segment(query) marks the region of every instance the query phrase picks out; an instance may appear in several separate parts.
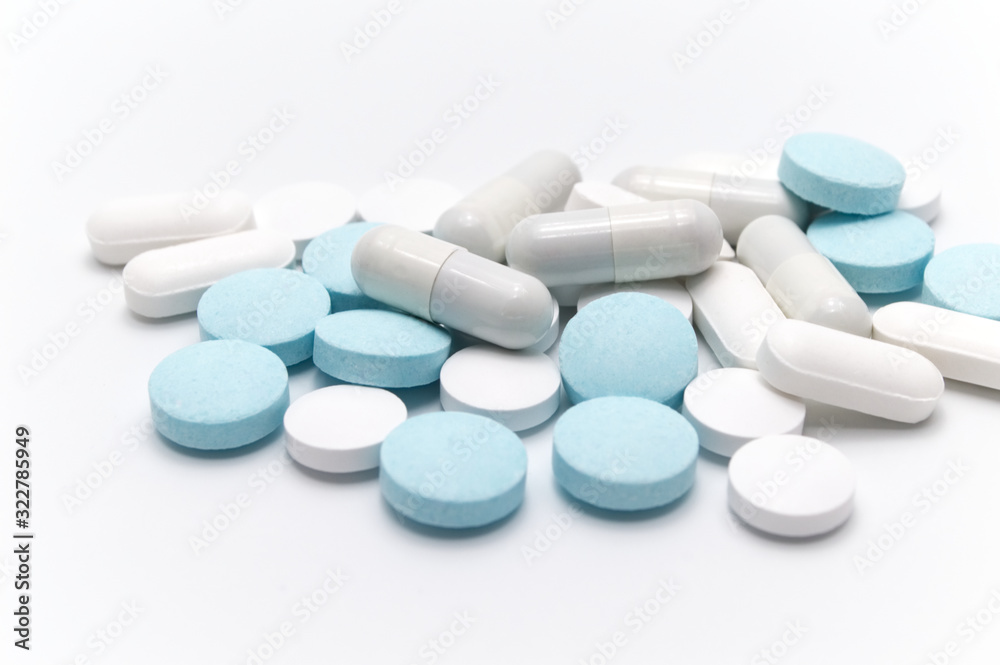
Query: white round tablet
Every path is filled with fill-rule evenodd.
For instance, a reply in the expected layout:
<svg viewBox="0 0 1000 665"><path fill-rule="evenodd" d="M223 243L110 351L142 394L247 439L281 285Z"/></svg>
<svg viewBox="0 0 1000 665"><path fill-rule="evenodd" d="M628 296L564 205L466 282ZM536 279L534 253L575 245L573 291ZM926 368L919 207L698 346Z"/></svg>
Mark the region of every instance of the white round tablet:
<svg viewBox="0 0 1000 665"><path fill-rule="evenodd" d="M461 411L491 417L515 432L541 424L550 418L559 407L561 379L557 364L544 353L507 350L488 345L476 345L464 349L451 356L442 367L440 378L440 399L444 411Z"/></svg>
<svg viewBox="0 0 1000 665"><path fill-rule="evenodd" d="M657 297L680 310L687 319L691 322L693 309L691 298L684 286L674 278L628 283L616 283L594 284L584 287L580 294L577 304L579 310L599 298L616 293L625 292L643 293Z"/></svg>
<svg viewBox="0 0 1000 665"><path fill-rule="evenodd" d="M302 465L318 471L338 473L354 472L376 468L379 464L379 449L384 438L407 418L407 408L400 398L385 389L351 385L335 385L308 393L291 404L284 416L287 449L290 456Z"/></svg>
<svg viewBox="0 0 1000 665"><path fill-rule="evenodd" d="M573 187L565 205L564 210L568 211L595 208L600 208L645 202L649 200L610 183L599 181L582 181L576 183Z"/></svg>
<svg viewBox="0 0 1000 665"><path fill-rule="evenodd" d="M855 475L850 461L838 450L818 439L796 435L776 435L757 439L740 448L729 462L729 508L745 523L766 533L788 537L806 537L827 533L845 522L852 512L855 489Z"/></svg>
<svg viewBox="0 0 1000 665"><path fill-rule="evenodd" d="M698 377L685 388L682 413L697 430L700 446L714 453L730 457L744 444L764 436L783 434L801 434L806 412L806 406L797 399L776 390L766 383L756 370L740 368L724 368L712 370Z"/></svg>
<svg viewBox="0 0 1000 665"><path fill-rule="evenodd" d="M914 177L908 175L906 179L895 209L910 213L929 223L934 220L940 211L940 203L942 188L942 181L934 172L926 171Z"/></svg>
<svg viewBox="0 0 1000 665"><path fill-rule="evenodd" d="M365 221L398 225L420 232L431 233L437 220L445 210L449 209L462 198L463 192L450 184L434 180L417 178L409 178L391 187L387 184L380 184L370 189L360 197L358 205L358 213Z"/></svg>
<svg viewBox="0 0 1000 665"><path fill-rule="evenodd" d="M289 185L270 191L258 200L254 206L254 216L259 228L267 228L279 231L291 237L296 246L296 258L301 259L302 253L309 242L326 231L347 224L356 218L357 206L356 199L347 189L335 184L324 182L304 182Z"/></svg>

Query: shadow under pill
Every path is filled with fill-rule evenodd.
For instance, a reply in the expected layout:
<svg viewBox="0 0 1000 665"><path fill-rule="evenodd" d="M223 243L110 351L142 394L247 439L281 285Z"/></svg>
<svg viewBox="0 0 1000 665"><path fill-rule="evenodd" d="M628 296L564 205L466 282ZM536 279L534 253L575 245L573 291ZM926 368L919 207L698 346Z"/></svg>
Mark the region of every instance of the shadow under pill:
<svg viewBox="0 0 1000 665"><path fill-rule="evenodd" d="M737 523L739 527L755 536L776 544L797 546L796 545L806 546L822 542L834 536L845 529L845 526L851 522L851 517L833 529L823 533L805 537L795 537L778 535L763 531L743 521L730 509L730 514Z"/></svg>
<svg viewBox="0 0 1000 665"><path fill-rule="evenodd" d="M569 503L577 506L582 513L605 520L619 522L641 522L666 516L683 506L695 491L697 486L697 482L684 494L675 500L663 506L648 509L631 511L623 511L600 508L583 502L569 493L553 478L552 481L555 485L560 496Z"/></svg>
<svg viewBox="0 0 1000 665"><path fill-rule="evenodd" d="M707 461L713 464L726 468L728 467L731 458L711 451L699 445L699 458Z"/></svg>
<svg viewBox="0 0 1000 665"><path fill-rule="evenodd" d="M803 400L807 408L806 413L804 435L818 438L829 443L835 441L839 432L845 428L856 429L883 430L915 428L929 422L935 415L919 423L903 423L847 409L809 400Z"/></svg>
<svg viewBox="0 0 1000 665"><path fill-rule="evenodd" d="M377 482L379 471L378 467L360 471L344 473L323 472L305 466L292 459L292 466L303 475L318 482L329 484L348 485L353 484Z"/></svg>
<svg viewBox="0 0 1000 665"><path fill-rule="evenodd" d="M383 496L381 502L383 508L393 520L408 530L421 536L444 540L463 540L481 537L493 533L514 519L521 510L521 505L508 515L495 522L480 527L470 528L448 528L431 526L417 522L403 515L393 508Z"/></svg>
<svg viewBox="0 0 1000 665"><path fill-rule="evenodd" d="M904 291L895 293L883 293L879 294L859 293L862 299L870 309L877 309L893 303L906 301L917 302L921 302L923 286L921 284Z"/></svg>

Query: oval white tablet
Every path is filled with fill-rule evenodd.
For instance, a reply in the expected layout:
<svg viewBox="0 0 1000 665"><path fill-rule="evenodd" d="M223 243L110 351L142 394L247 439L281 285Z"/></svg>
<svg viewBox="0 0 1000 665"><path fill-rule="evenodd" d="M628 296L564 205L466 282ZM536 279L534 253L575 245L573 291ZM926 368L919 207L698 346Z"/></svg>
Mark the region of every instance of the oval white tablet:
<svg viewBox="0 0 1000 665"><path fill-rule="evenodd" d="M774 389L755 370L739 368L725 368L710 371L698 377L685 388L682 413L697 430L700 445L711 452L728 457L732 456L739 448L750 441L764 436L783 434L801 434L807 409L801 401Z"/></svg>
<svg viewBox="0 0 1000 665"><path fill-rule="evenodd" d="M786 318L752 269L737 263L720 261L704 272L688 279L686 285L693 307L693 321L723 367L739 367L756 369L756 353L769 327Z"/></svg>
<svg viewBox="0 0 1000 665"><path fill-rule="evenodd" d="M391 187L387 184L381 184L370 189L361 196L358 203L358 212L361 218L366 221L398 225L419 232L430 233L441 214L456 204L463 197L463 192L450 184L436 180L417 178L409 178Z"/></svg>
<svg viewBox="0 0 1000 665"><path fill-rule="evenodd" d="M941 179L931 171L923 171L917 177L907 176L895 209L910 213L929 223L935 219L940 211L940 203L942 188Z"/></svg>
<svg viewBox="0 0 1000 665"><path fill-rule="evenodd" d="M930 361L917 353L892 345L799 320L788 319L771 325L757 353L757 367L765 380L779 390L796 396L901 422L916 423L929 417L944 389L943 376Z"/></svg>
<svg viewBox="0 0 1000 665"><path fill-rule="evenodd" d="M232 274L254 268L285 268L295 262L295 246L288 237L269 230L252 230L235 234L199 240L144 252L130 261L123 270L124 293L127 305L136 313L146 317L159 318L196 311L200 296L217 281Z"/></svg>
<svg viewBox="0 0 1000 665"><path fill-rule="evenodd" d="M583 287L576 306L581 309L599 298L616 293L627 292L643 293L659 298L677 308L690 321L692 317L692 300L688 292L682 284L676 279L663 279L640 282L593 284Z"/></svg>
<svg viewBox="0 0 1000 665"><path fill-rule="evenodd" d="M273 230L289 236L296 245L296 258L300 259L305 248L309 242L328 230L344 225L354 220L357 214L357 203L350 191L336 184L324 182L303 182L289 185L270 191L258 200L254 206L254 216L259 227Z"/></svg>
<svg viewBox="0 0 1000 665"><path fill-rule="evenodd" d="M927 358L939 369L944 377L1000 390L1000 321L989 319L916 302L897 302L881 308L873 314L873 338L888 343L909 349Z"/></svg>
<svg viewBox="0 0 1000 665"><path fill-rule="evenodd" d="M788 537L806 537L827 533L845 522L852 512L855 489L855 476L851 463L841 452L819 439L795 435L779 435L759 438L741 447L731 458L728 468L729 483L728 487L729 505L732 511L747 524L766 533Z"/></svg>
<svg viewBox="0 0 1000 665"><path fill-rule="evenodd" d="M450 357L441 369L440 382L440 400L445 411L462 411L485 416L496 420L512 430L519 431L541 424L550 418L559 407L561 379L557 364L547 355L535 352L513 351L487 345L478 345L463 349Z"/></svg>
<svg viewBox="0 0 1000 665"><path fill-rule="evenodd" d="M400 398L385 389L351 385L335 385L305 394L290 405L284 416L287 449L290 456L302 465L318 471L334 473L346 473L378 468L380 446L385 437L408 417L406 406Z"/></svg>
<svg viewBox="0 0 1000 665"><path fill-rule="evenodd" d="M91 215L86 224L86 231L94 256L103 263L114 265L124 264L141 253L149 250L205 238L229 234L254 228L255 223L252 206L246 195L234 190L224 190L214 198L199 206L190 192L113 200L104 204Z"/></svg>

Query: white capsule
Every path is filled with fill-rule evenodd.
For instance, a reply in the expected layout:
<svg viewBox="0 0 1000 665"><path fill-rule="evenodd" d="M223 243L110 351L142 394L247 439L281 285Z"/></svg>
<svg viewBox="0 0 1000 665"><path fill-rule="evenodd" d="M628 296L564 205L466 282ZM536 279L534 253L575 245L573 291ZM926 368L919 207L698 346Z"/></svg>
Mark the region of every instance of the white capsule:
<svg viewBox="0 0 1000 665"><path fill-rule="evenodd" d="M550 330L554 315L554 300L544 284L535 278L474 254L448 242L394 225L382 225L364 234L356 245L351 258L352 273L361 291L370 297L424 319L450 327L478 338L509 349L523 349L539 343Z"/></svg>
<svg viewBox="0 0 1000 665"><path fill-rule="evenodd" d="M864 337L871 336L871 316L866 304L831 262L815 250L802 230L792 220L776 215L767 215L751 222L741 236L736 249L739 262L752 269L787 317L806 321Z"/></svg>
<svg viewBox="0 0 1000 665"><path fill-rule="evenodd" d="M1000 321L993 320L915 302L897 302L881 308L873 315L873 338L917 352L933 362L945 377L1000 390Z"/></svg>
<svg viewBox="0 0 1000 665"><path fill-rule="evenodd" d="M729 176L720 173L638 166L623 171L613 181L615 185L651 200L693 199L709 206L719 217L727 242L735 244L743 230L749 223L760 216L774 214L786 217L803 226L809 221L808 205L781 185L777 179L748 178L738 186L728 181Z"/></svg>
<svg viewBox="0 0 1000 665"><path fill-rule="evenodd" d="M442 214L435 225L433 236L465 248L473 253L498 262L503 261L508 236L517 223L530 215L562 210L574 184L580 180L580 172L570 157L555 151L541 151L522 161L506 173L478 188Z"/></svg>
<svg viewBox="0 0 1000 665"><path fill-rule="evenodd" d="M246 195L234 190L224 190L199 210L195 205L190 192L134 198L117 199L104 204L91 215L86 224L86 231L94 256L103 263L114 265L123 264L145 251L200 239L234 233L255 228L252 205Z"/></svg>
<svg viewBox="0 0 1000 665"><path fill-rule="evenodd" d="M195 311L201 296L211 285L223 278L241 271L257 268L285 268L295 262L295 245L289 237L269 230L251 230L235 234L199 240L144 252L127 263L123 271L124 292L127 305L136 313L151 318L166 317Z"/></svg>
<svg viewBox="0 0 1000 665"><path fill-rule="evenodd" d="M917 423L929 417L944 389L942 375L930 361L917 353L888 344L801 321L785 320L771 325L757 354L757 366L764 379L778 390L800 397L900 422Z"/></svg>
<svg viewBox="0 0 1000 665"><path fill-rule="evenodd" d="M574 185L564 208L565 211L616 206L643 202L648 200L612 184L601 181L581 181Z"/></svg>
<svg viewBox="0 0 1000 665"><path fill-rule="evenodd" d="M718 257L723 243L721 226L715 212L695 200L647 202L608 208L601 208L537 215L525 219L512 231L507 248L507 262L512 267L537 277L548 286L610 282L643 281L695 274L709 268Z"/></svg>

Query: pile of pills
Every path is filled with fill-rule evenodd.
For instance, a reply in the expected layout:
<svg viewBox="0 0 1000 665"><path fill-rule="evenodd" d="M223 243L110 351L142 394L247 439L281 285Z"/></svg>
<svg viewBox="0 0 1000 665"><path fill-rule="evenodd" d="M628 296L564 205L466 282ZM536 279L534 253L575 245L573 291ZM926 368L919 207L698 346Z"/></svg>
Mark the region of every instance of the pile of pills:
<svg viewBox="0 0 1000 665"><path fill-rule="evenodd" d="M96 259L123 267L126 302L136 314L154 319L196 312L202 340L165 357L148 378L153 421L161 435L181 446L205 450L233 449L256 442L283 426L290 458L318 472L348 473L378 468L382 496L398 513L423 524L456 530L492 524L516 511L524 497L528 458L518 434L552 419L564 393L572 404L553 426L552 465L555 479L570 497L606 511L644 511L669 505L693 487L699 456L728 460L728 506L748 526L783 537L809 537L837 529L853 512L856 479L849 458L828 443L802 434L810 400L905 423L928 419L945 388L944 377L1000 390L1000 245L970 244L935 254L931 222L940 208L940 185L929 179L913 186L897 158L861 140L833 134L806 133L788 139L775 177L758 177L733 187L721 171L633 166L608 183L583 181L569 156L541 151L464 197L452 186L422 178L374 188L358 200L338 185L311 181L274 190L255 203L229 190L196 212L178 195L113 201L93 213L86 230ZM307 362L339 382L289 402L287 367ZM394 390L438 383L442 411L411 417ZM722 367L698 374L698 332ZM903 294L872 314L860 294ZM921 302L909 302L904 293L922 286Z"/></svg>

